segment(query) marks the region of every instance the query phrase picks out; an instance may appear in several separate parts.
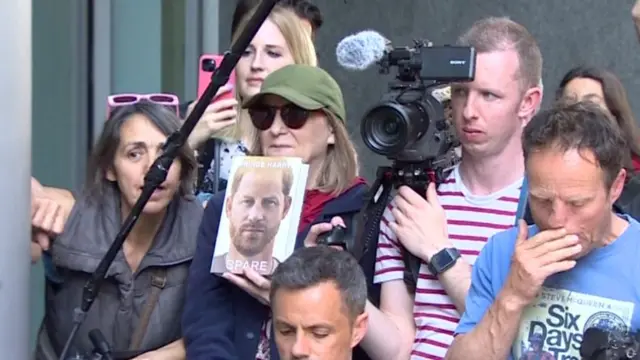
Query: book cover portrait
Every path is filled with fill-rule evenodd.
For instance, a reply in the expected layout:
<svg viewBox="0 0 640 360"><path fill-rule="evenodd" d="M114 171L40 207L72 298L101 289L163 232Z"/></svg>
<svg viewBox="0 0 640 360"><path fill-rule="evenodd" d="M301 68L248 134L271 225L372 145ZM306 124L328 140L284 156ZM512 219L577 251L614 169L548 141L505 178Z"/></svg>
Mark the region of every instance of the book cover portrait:
<svg viewBox="0 0 640 360"><path fill-rule="evenodd" d="M244 268L251 268L261 274L268 275L272 273L277 265L290 255L295 245L297 230L306 181L308 167L296 159L259 157L234 157L225 197L211 269L212 274L225 272L242 273Z"/></svg>

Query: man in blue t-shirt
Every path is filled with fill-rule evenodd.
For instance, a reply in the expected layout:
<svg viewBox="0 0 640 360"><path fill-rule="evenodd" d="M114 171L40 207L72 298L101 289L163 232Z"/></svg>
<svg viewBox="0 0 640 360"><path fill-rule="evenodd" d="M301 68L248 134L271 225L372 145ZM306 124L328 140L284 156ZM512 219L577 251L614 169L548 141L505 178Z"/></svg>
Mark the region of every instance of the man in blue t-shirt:
<svg viewBox="0 0 640 360"><path fill-rule="evenodd" d="M557 104L553 109L541 112L530 121L523 133L523 146L526 170L529 182L529 204L535 224L529 227L521 220L518 227L497 234L489 240L474 265L470 290L466 299L466 309L456 331L456 337L447 354L447 359L569 359L581 359L579 351L584 331L593 326L609 331L636 331L640 325L640 314L637 307L640 302L640 263L637 259L640 252L640 224L627 215L614 213L611 206L621 193L627 175L623 167L630 153L615 122L594 103Z"/></svg>

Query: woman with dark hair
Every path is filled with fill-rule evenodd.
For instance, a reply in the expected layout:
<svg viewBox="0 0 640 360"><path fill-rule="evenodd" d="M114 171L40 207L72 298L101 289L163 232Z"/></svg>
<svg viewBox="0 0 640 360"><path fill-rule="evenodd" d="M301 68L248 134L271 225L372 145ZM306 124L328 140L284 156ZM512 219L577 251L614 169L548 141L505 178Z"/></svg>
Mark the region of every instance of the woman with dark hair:
<svg viewBox="0 0 640 360"><path fill-rule="evenodd" d="M627 94L623 85L616 75L609 71L594 67L579 66L569 70L561 80L556 93L556 99L564 98L573 99L577 101L588 100L594 102L607 111L620 127L631 152L630 162L626 167L634 172L640 171L640 131L627 98Z"/></svg>
<svg viewBox="0 0 640 360"><path fill-rule="evenodd" d="M69 356L90 354L93 349L88 334L92 329L99 329L115 351L148 351L139 359L185 359L180 320L185 297L185 285L189 266L195 252L197 228L202 216L202 208L193 195L194 172L197 165L191 149L185 145L170 167L166 179L152 195L126 240L121 251L109 269L105 282L77 334ZM159 154L168 136L179 128L180 121L176 115L161 105L144 101L114 108L93 151L85 191L75 202L61 234L53 241L47 254L51 256L52 264L46 271L45 316L39 332L35 359L57 359L71 331L74 308L78 306L82 298L83 286L111 245L124 219L130 212L141 193L146 172Z"/></svg>

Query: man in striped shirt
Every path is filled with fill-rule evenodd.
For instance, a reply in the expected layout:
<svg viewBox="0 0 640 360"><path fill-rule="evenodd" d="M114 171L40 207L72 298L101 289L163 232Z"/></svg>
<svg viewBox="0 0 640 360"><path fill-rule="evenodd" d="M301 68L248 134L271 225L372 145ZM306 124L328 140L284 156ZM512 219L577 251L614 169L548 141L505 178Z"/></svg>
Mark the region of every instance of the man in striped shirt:
<svg viewBox="0 0 640 360"><path fill-rule="evenodd" d="M459 38L458 45L475 47L477 53L475 78L473 82L452 84L453 123L462 145L462 161L437 189L431 184L424 194L418 194L406 187L401 187L385 213L381 222L377 256L375 282L382 283L380 309L368 304L370 327L361 346L375 360L406 359L442 359L453 339L453 334L465 306L464 301L470 285L471 267L489 237L498 232L513 226L524 172L521 138L522 129L537 111L542 95L540 85L542 57L536 41L524 27L506 18L487 18L477 22ZM403 280L404 263L402 255L405 249L422 260L415 295L408 290Z"/></svg>

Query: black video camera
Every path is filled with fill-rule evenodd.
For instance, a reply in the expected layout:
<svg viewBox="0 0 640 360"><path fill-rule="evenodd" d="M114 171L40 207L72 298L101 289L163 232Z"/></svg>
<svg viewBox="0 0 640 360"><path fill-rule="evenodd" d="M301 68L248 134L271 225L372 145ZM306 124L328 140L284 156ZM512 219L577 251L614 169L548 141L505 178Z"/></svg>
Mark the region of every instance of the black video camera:
<svg viewBox="0 0 640 360"><path fill-rule="evenodd" d="M580 355L585 360L612 360L633 359L640 360L640 336L636 333L625 331L607 331L594 327L586 330L584 334L580 349Z"/></svg>
<svg viewBox="0 0 640 360"><path fill-rule="evenodd" d="M473 81L475 74L476 50L472 47L448 46L433 46L429 41L414 41L414 47L397 47L385 51L378 63L381 74L389 74L391 67L397 67L397 74L380 101L366 112L361 123L361 136L366 146L375 153L385 156L393 162L392 166L378 168L376 179L365 199L365 205L359 215L359 226L356 237L363 245L365 257L375 264L375 249L378 241L380 221L388 204L392 189L407 186L425 198L427 186L431 183L438 185L445 180L449 172L459 161L456 149L459 143L452 125L445 115L445 86L453 82L464 82ZM405 282L410 291L415 291L421 260L405 251L404 255L405 269Z"/></svg>
<svg viewBox="0 0 640 360"><path fill-rule="evenodd" d="M413 164L442 158L457 146L457 140L451 125L445 116L445 108L441 100L434 97L433 93L437 88L452 82L473 81L475 74L475 65L476 53L474 47L446 46L432 46L428 41L415 41L414 47L401 47L386 51L379 63L381 74L388 74L391 67L397 67L396 80L390 83L388 92L382 96L382 100L367 111L361 123L361 135L365 145L375 153L385 156L393 161Z"/></svg>

